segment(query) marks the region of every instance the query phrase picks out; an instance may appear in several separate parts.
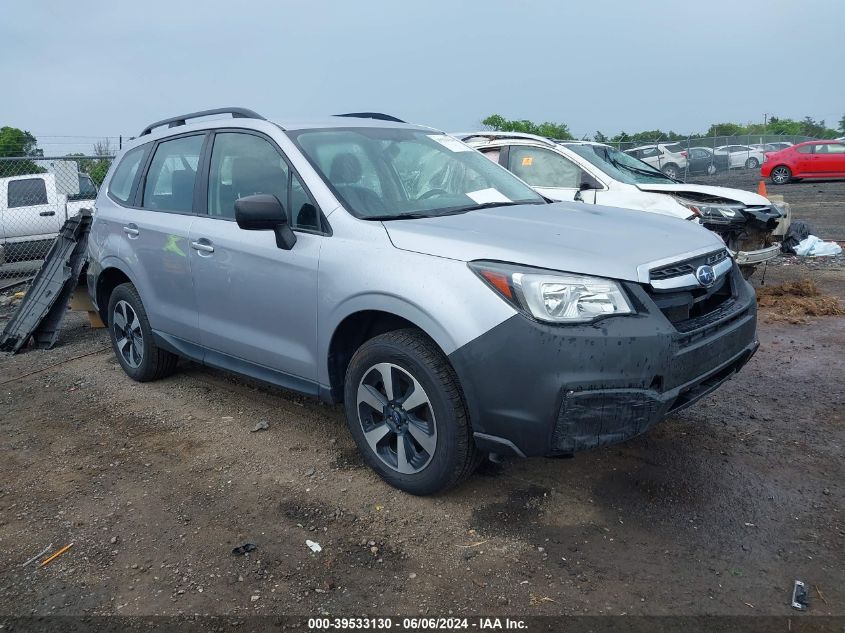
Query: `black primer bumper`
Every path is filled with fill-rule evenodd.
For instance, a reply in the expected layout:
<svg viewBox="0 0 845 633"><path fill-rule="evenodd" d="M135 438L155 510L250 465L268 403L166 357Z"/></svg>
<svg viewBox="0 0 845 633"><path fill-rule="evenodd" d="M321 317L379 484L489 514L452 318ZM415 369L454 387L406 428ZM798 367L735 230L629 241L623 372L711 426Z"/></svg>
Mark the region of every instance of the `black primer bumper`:
<svg viewBox="0 0 845 633"><path fill-rule="evenodd" d="M606 318L590 325L550 326L518 314L449 355L464 390L477 444L484 450L525 456L567 454L623 441L642 433L671 413L689 405L716 388L740 369L757 349L755 296L752 288L733 267L734 300L701 328L680 333L654 304L641 285L631 284L625 286L638 308L638 315Z"/></svg>

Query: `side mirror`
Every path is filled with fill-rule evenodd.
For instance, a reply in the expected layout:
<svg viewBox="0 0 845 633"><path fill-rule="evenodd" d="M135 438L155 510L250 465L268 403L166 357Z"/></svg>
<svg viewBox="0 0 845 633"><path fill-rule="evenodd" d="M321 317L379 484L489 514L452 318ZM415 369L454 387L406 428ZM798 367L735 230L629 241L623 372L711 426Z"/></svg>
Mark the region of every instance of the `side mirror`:
<svg viewBox="0 0 845 633"><path fill-rule="evenodd" d="M266 194L257 194L238 199L235 203L235 218L239 227L244 230L272 230L275 234L277 247L286 250L291 250L296 242L296 236L290 228L285 210L282 204L274 195Z"/></svg>

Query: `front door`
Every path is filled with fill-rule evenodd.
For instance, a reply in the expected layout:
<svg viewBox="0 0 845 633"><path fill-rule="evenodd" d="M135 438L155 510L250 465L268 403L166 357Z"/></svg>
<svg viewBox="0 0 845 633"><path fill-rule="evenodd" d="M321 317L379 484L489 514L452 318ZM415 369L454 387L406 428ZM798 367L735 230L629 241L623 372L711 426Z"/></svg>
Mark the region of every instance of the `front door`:
<svg viewBox="0 0 845 633"><path fill-rule="evenodd" d="M540 193L554 200L569 201L573 200L581 184L582 171L580 167L562 155L547 149L524 145L511 145L508 152L509 170L530 185Z"/></svg>
<svg viewBox="0 0 845 633"><path fill-rule="evenodd" d="M190 234L190 254L206 359L213 364L232 366L247 373L260 374L262 368L281 373L293 378L311 382L317 380L316 341L316 308L319 253L324 239L316 205L275 144L265 137L254 133L222 131L215 134L210 159L207 195L207 214L197 217ZM278 249L273 231L246 231L239 228L235 220L234 202L239 198L260 193L275 195L284 206L298 240L291 250ZM252 369L239 365L244 361L252 365Z"/></svg>

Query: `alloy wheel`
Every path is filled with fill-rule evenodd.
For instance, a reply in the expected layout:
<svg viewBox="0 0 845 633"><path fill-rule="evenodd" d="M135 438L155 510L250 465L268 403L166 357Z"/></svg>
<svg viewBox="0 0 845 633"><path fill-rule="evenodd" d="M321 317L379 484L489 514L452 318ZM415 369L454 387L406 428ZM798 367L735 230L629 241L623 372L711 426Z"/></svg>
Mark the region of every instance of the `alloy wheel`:
<svg viewBox="0 0 845 633"><path fill-rule="evenodd" d="M133 368L139 367L143 359L143 333L140 321L132 306L126 300L120 300L115 305L113 316L113 331L116 349L126 364Z"/></svg>
<svg viewBox="0 0 845 633"><path fill-rule="evenodd" d="M791 175L787 167L780 166L773 169L771 175L773 182L778 184L782 184L786 183L789 179Z"/></svg>
<svg viewBox="0 0 845 633"><path fill-rule="evenodd" d="M420 472L428 465L435 453L437 442L437 431L432 403L423 387L408 371L392 363L377 363L364 373L358 386L357 397L358 417L366 442L383 463L402 474L414 474Z"/></svg>

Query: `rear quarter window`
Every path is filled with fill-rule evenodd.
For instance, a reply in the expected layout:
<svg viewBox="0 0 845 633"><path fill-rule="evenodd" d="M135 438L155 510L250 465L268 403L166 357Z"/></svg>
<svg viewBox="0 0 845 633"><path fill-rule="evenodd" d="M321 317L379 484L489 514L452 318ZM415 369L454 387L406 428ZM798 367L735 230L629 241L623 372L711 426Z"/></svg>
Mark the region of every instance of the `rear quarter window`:
<svg viewBox="0 0 845 633"><path fill-rule="evenodd" d="M109 195L119 201L124 203L128 202L138 170L145 153L147 146L143 146L132 149L125 154L116 168L109 184Z"/></svg>

